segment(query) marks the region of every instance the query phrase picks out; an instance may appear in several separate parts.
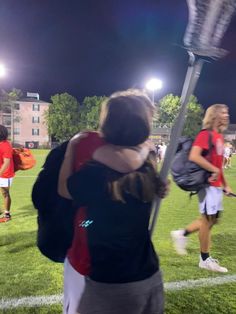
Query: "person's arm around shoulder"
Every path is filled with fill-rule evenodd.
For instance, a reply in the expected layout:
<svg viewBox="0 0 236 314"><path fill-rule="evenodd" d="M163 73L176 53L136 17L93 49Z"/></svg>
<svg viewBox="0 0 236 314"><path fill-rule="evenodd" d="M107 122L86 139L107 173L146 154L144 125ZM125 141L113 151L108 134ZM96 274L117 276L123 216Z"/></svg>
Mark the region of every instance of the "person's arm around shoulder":
<svg viewBox="0 0 236 314"><path fill-rule="evenodd" d="M148 140L142 144L133 148L127 147L117 146L110 144L105 145L99 148L95 151L93 155L93 159L119 172L124 173L130 172L136 170L142 166L151 151L155 151L155 147L153 143Z"/></svg>
<svg viewBox="0 0 236 314"><path fill-rule="evenodd" d="M73 174L74 166L75 151L77 143L81 140L80 139L85 137L86 135L81 133L77 133L69 142L64 156L64 159L59 173L58 184L58 194L63 197L68 199L72 199L72 197L69 192L67 186L67 181L69 177Z"/></svg>

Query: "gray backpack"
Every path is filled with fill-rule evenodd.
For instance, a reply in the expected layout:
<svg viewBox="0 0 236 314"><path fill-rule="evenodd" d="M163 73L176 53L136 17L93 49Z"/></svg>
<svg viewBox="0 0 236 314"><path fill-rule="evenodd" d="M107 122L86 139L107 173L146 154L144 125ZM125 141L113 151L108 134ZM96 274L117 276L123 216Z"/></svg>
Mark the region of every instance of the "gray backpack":
<svg viewBox="0 0 236 314"><path fill-rule="evenodd" d="M201 189L209 185L208 180L211 174L211 173L202 168L198 165L188 159L191 148L193 143L193 139L186 137L181 137L179 141L178 147L174 158L172 164L171 169L171 173L174 181L179 187L185 191L193 192L191 194L197 193ZM213 145L212 140L212 134L209 129L209 149L203 151L202 155L209 160L210 154L212 150Z"/></svg>

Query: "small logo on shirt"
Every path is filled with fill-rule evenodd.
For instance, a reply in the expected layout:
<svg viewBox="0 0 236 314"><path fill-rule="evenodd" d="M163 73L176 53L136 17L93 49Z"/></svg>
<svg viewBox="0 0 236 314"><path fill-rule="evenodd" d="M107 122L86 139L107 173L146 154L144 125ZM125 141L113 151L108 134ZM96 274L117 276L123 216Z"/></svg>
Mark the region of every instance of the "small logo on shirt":
<svg viewBox="0 0 236 314"><path fill-rule="evenodd" d="M86 228L90 226L93 222L93 220L83 220L79 225L79 227Z"/></svg>

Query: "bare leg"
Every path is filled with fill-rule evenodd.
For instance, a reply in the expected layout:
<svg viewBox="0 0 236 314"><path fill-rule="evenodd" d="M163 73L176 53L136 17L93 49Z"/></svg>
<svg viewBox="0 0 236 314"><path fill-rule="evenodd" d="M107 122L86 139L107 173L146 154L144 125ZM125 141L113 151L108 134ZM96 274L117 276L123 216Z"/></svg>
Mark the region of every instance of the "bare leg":
<svg viewBox="0 0 236 314"><path fill-rule="evenodd" d="M197 219L195 220L186 227L185 230L189 232L187 233L193 233L199 231L201 227L202 222L202 218Z"/></svg>
<svg viewBox="0 0 236 314"><path fill-rule="evenodd" d="M186 248L187 244L187 235L188 235L195 232L200 230L201 224L201 218L195 220L191 223L184 229L179 230L175 230L171 232L171 236L173 243L174 247L176 251L179 255L183 255L187 254Z"/></svg>
<svg viewBox="0 0 236 314"><path fill-rule="evenodd" d="M211 229L213 225L217 222L217 219L215 215L211 216L202 215L201 223L201 227L200 228L199 233L200 249L202 253L209 253L211 244Z"/></svg>
<svg viewBox="0 0 236 314"><path fill-rule="evenodd" d="M208 221L206 217L203 216L202 218L202 222L201 227L199 231L200 250L203 253L209 253L210 247L211 236L210 231L210 226Z"/></svg>
<svg viewBox="0 0 236 314"><path fill-rule="evenodd" d="M1 191L3 198L3 202L5 211L9 211L8 212L10 211L11 203L11 199L9 191L9 187L1 187Z"/></svg>

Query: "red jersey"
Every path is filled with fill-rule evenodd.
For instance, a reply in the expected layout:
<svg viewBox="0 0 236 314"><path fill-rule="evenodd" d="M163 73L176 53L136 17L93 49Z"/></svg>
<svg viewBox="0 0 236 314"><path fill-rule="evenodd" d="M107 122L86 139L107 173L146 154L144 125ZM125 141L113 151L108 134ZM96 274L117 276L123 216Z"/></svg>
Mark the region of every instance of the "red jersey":
<svg viewBox="0 0 236 314"><path fill-rule="evenodd" d="M10 143L6 140L0 142L0 168L2 165L5 157L10 159L10 164L8 167L1 176L1 178L10 178L14 177L15 173L14 172L14 168L12 147Z"/></svg>
<svg viewBox="0 0 236 314"><path fill-rule="evenodd" d="M223 169L222 171L223 163L224 142L223 135L219 133L214 130L212 131L206 130L202 130L197 136L193 144L193 146L197 146L202 148L204 150L208 150L209 148L209 132L211 132L212 136L212 142L213 146L211 150L211 153L208 159L211 164L220 169L220 174L217 180L213 182L210 182L210 185L213 186L218 187L222 186L223 182Z"/></svg>
<svg viewBox="0 0 236 314"><path fill-rule="evenodd" d="M88 239L87 230L85 226L87 219L87 211L86 207L80 207L78 210L74 220L74 234L71 247L67 252L67 256L70 263L75 270L81 274L86 275L90 273L91 264L91 260L88 245ZM87 137L81 139L78 144L76 150L76 156L75 161L74 170L77 171L88 161L92 159L93 154L97 148L105 144L104 140L99 136L99 133L95 132L87 132Z"/></svg>

